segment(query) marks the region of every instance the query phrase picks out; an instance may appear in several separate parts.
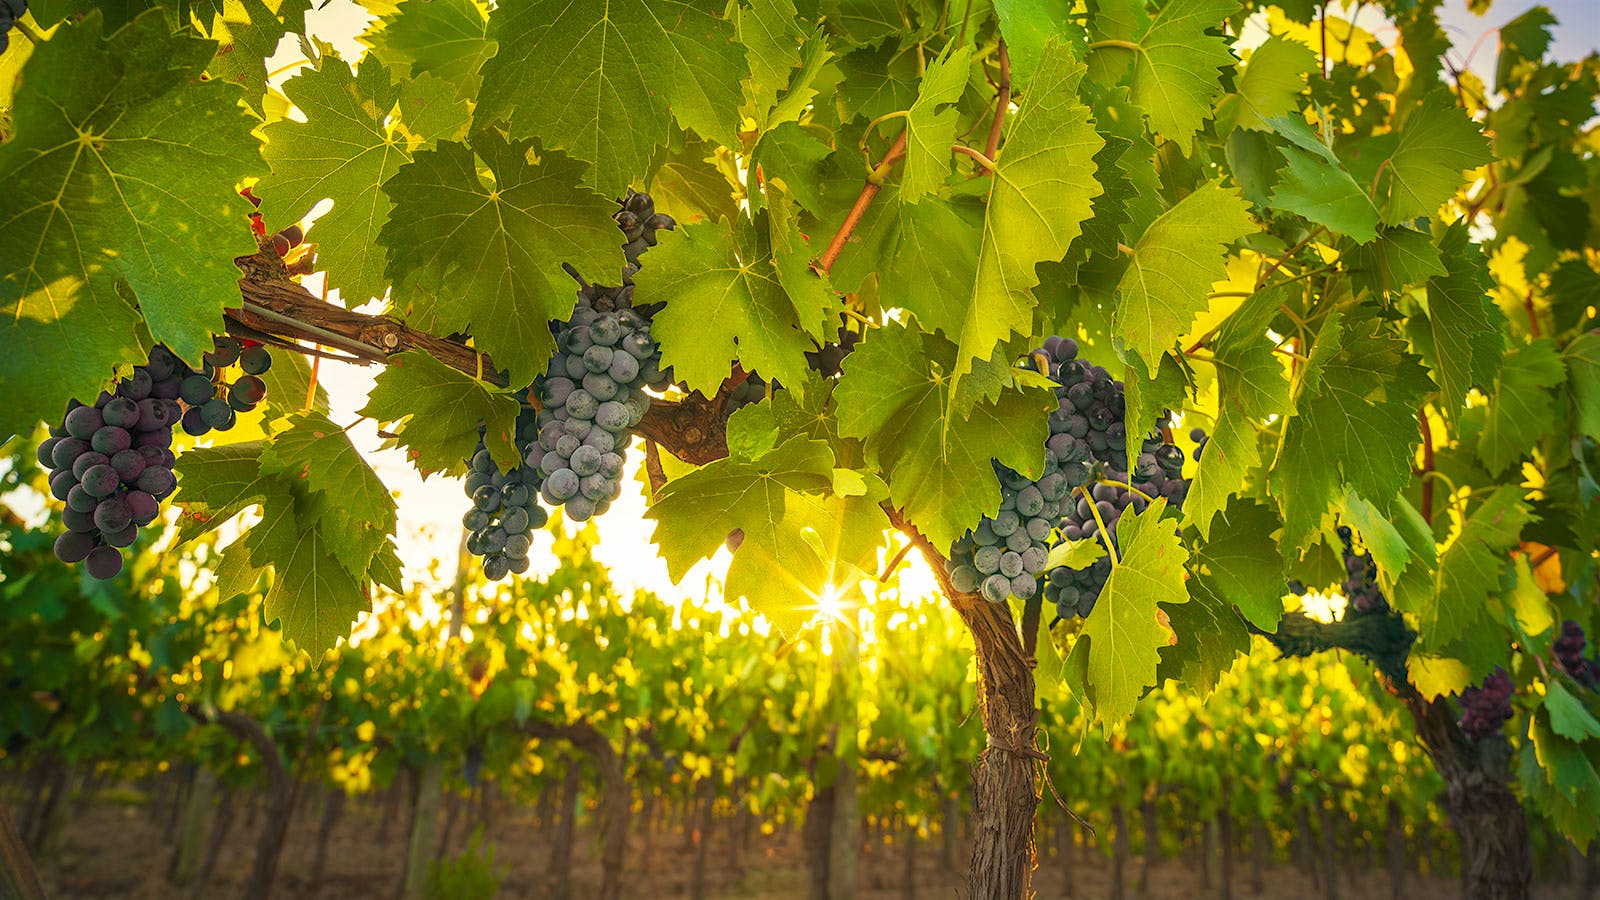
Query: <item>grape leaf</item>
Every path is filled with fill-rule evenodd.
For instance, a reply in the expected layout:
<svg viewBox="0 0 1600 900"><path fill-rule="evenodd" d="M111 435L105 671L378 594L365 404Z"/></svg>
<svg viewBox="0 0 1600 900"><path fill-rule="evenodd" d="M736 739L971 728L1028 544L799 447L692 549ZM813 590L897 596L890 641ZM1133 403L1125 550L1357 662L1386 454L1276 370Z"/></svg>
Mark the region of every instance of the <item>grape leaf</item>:
<svg viewBox="0 0 1600 900"><path fill-rule="evenodd" d="M1561 331L1573 326L1584 326L1589 324L1591 318L1589 310L1594 307L1600 307L1600 274L1583 259L1573 259L1560 262L1549 274L1548 294L1550 301L1551 315L1556 325L1556 330Z"/></svg>
<svg viewBox="0 0 1600 900"><path fill-rule="evenodd" d="M307 520L301 525L320 529L326 550L349 572L364 572L395 528L397 521L395 501L343 430L321 413L303 412L290 417L288 429L277 432L261 456L261 473L289 480L303 480L310 502L299 507Z"/></svg>
<svg viewBox="0 0 1600 900"><path fill-rule="evenodd" d="M447 84L457 96L472 97L478 92L481 65L495 53L496 43L488 37L488 15L477 0L430 0L401 3L396 10L381 17L381 29L370 33L370 41L378 57L394 67L408 64L412 78L431 73Z"/></svg>
<svg viewBox="0 0 1600 900"><path fill-rule="evenodd" d="M735 558L749 548L749 558L772 556L770 563L775 566L792 555L803 557L806 547L786 541L782 526L787 503L800 492L831 492L834 457L826 443L796 437L753 458L725 457L665 483L648 511L655 524L654 539L673 579L681 579L696 562L714 553L733 529L743 529L744 539ZM786 589L794 590L796 581L781 579Z"/></svg>
<svg viewBox="0 0 1600 900"><path fill-rule="evenodd" d="M1190 597L1187 602L1172 604L1163 603L1161 607L1176 637L1176 642L1158 649L1160 661L1157 671L1156 684L1173 678L1202 700L1211 694L1222 677L1240 656L1248 655L1251 648L1251 634L1242 624L1239 615L1225 598L1217 595L1212 584L1205 581L1192 581L1189 586Z"/></svg>
<svg viewBox="0 0 1600 900"><path fill-rule="evenodd" d="M348 635L355 618L370 607L368 592L332 553L321 530L305 521L294 493L279 487L268 493L263 504L264 521L244 537L252 566L273 566L274 578L263 600L263 619L280 621L284 638L310 654L315 661L340 638Z"/></svg>
<svg viewBox="0 0 1600 900"><path fill-rule="evenodd" d="M152 10L104 40L97 12L32 49L16 95L8 138L0 148L0 370L9 398L0 412L0 438L60 415L69 397L94 398L115 365L143 358L137 332L141 315L150 335L196 366L222 324L222 308L239 297L231 255L254 251L240 214L248 209L234 187L260 165L252 118L238 105L239 87L200 79L216 44L170 32L162 12Z"/></svg>
<svg viewBox="0 0 1600 900"><path fill-rule="evenodd" d="M1257 427L1287 411L1289 400L1283 365L1266 330L1281 293L1270 289L1259 292L1224 322L1213 347L1212 362L1216 369L1218 416L1195 471L1184 506L1185 521L1196 526L1202 537L1210 538L1213 517L1227 505L1229 497L1243 485L1248 472L1262 462Z"/></svg>
<svg viewBox="0 0 1600 900"><path fill-rule="evenodd" d="M277 45L285 34L300 31L304 28L304 15L310 6L310 0L281 0L270 6L262 0L238 0L223 7L219 15L214 16L210 36L226 49L219 52L205 68L212 78L239 84L245 88L243 98L250 108L258 114L263 113L263 101L267 86L266 60L275 53Z"/></svg>
<svg viewBox="0 0 1600 900"><path fill-rule="evenodd" d="M1407 117L1401 126L1392 152L1385 159L1381 154L1367 153L1348 161L1355 177L1378 186L1373 196L1385 224L1393 225L1418 216L1432 216L1441 204L1454 194L1461 182L1461 171L1482 165L1492 159L1488 143L1477 126L1457 107L1453 98L1445 94L1433 94L1426 98Z"/></svg>
<svg viewBox="0 0 1600 900"><path fill-rule="evenodd" d="M1238 608L1245 618L1261 629L1274 632L1283 614L1282 598L1285 590L1284 561L1273 535L1282 526L1276 512L1267 505L1240 497L1234 497L1222 515L1222 528L1200 545L1193 558L1191 568L1207 593Z"/></svg>
<svg viewBox="0 0 1600 900"><path fill-rule="evenodd" d="M1136 701L1155 681L1160 648L1168 645L1172 634L1158 618L1157 604L1177 604L1189 600L1183 572L1189 555L1173 530L1171 520L1162 521L1168 504L1160 497L1142 513L1122 516L1117 526L1117 543L1121 553L1092 612L1084 622L1082 636L1088 639L1087 677L1094 694L1096 716L1107 725L1130 716Z"/></svg>
<svg viewBox="0 0 1600 900"><path fill-rule="evenodd" d="M560 267L567 262L587 277L604 283L620 275L620 237L610 217L616 205L579 185L582 166L563 154L539 150L533 141L509 143L492 132L478 132L471 145L441 141L434 150L420 151L383 186L396 211L379 238L389 250L388 275L394 285L390 305L416 327L441 335L461 330L474 334L474 345L491 354L497 366L508 371L514 384L526 385L544 371L555 348L548 322L568 318L576 302L575 288ZM479 177L480 164L494 176L492 186Z"/></svg>
<svg viewBox="0 0 1600 900"><path fill-rule="evenodd" d="M1443 263L1448 273L1428 281L1424 338L1417 342L1440 387L1439 410L1452 419L1466 401L1468 391L1474 387L1486 389L1495 382L1506 343L1502 332L1506 319L1488 295L1491 283L1481 250L1468 242L1466 224L1459 222L1451 226L1440 242Z"/></svg>
<svg viewBox="0 0 1600 900"><path fill-rule="evenodd" d="M803 392L808 369L803 353L820 343L829 324L836 321L838 301L824 280L804 271L811 255L793 223L792 202L769 194L767 208L753 221L747 218L681 227L675 235L665 236L635 278L641 294L667 303L653 318L652 333L663 348L662 366L671 366L678 380L710 396L728 375L735 359L746 369Z"/></svg>
<svg viewBox="0 0 1600 900"><path fill-rule="evenodd" d="M483 65L477 122L508 121L514 137L539 137L545 147L565 150L594 167L587 176L602 194L619 196L630 183L641 183L656 152L666 144L672 120L706 138L734 147L741 87L747 66L732 23L721 18L726 4L717 0L606 0L602 11L557 0L533 0L499 6L490 17L490 36L498 42L498 52Z"/></svg>
<svg viewBox="0 0 1600 900"><path fill-rule="evenodd" d="M1306 86L1307 75L1317 67L1319 61L1314 51L1302 42L1274 34L1251 52L1236 83L1234 93L1223 99L1217 109L1217 129L1220 134L1236 128L1263 130L1270 128L1269 120L1277 116L1295 113L1299 108L1299 98Z"/></svg>
<svg viewBox="0 0 1600 900"><path fill-rule="evenodd" d="M1013 84L1025 91L1047 45L1054 42L1072 46L1081 46L1086 36L1081 25L1072 18L1073 3L1068 0L995 0L994 5L1002 35L1005 39L1011 62Z"/></svg>
<svg viewBox="0 0 1600 900"><path fill-rule="evenodd" d="M1117 288L1120 299L1116 311L1115 332L1130 350L1152 367L1192 323L1198 313L1206 308L1211 284L1225 277L1225 252L1227 244L1257 229L1239 193L1212 182L1191 193L1149 226L1131 251L1129 264Z"/></svg>
<svg viewBox="0 0 1600 900"><path fill-rule="evenodd" d="M971 298L960 333L955 379L972 371L974 360L990 360L998 344L1013 335L1029 333L1036 301L1030 289L1038 283L1035 264L1060 258L1079 233L1100 188L1094 177L1094 157L1103 143L1088 120L1088 109L1076 100L1076 88L1085 70L1060 43L1047 46L1018 112L1009 121L990 184Z"/></svg>
<svg viewBox="0 0 1600 900"><path fill-rule="evenodd" d="M1435 647L1448 643L1463 635L1484 613L1485 604L1501 595L1500 580L1509 560L1508 552L1519 545L1521 529L1533 519L1520 487L1504 486L1495 490L1459 527L1459 531L1441 551L1434 577L1434 594L1425 605L1402 610L1416 614L1421 631Z"/></svg>
<svg viewBox="0 0 1600 900"><path fill-rule="evenodd" d="M1495 383L1483 429L1479 436L1478 447L1482 463L1492 475L1499 476L1513 463L1532 450L1536 441L1550 431L1555 421L1553 388L1565 383L1566 375L1560 356L1549 339L1540 339L1514 349L1505 356Z"/></svg>
<svg viewBox="0 0 1600 900"><path fill-rule="evenodd" d="M1447 274L1439 249L1427 234L1407 228L1382 229L1376 241L1354 248L1350 256L1351 279L1357 287L1363 287L1379 296L1397 293L1407 287L1424 284L1429 279Z"/></svg>
<svg viewBox="0 0 1600 900"><path fill-rule="evenodd" d="M899 197L902 203L914 204L924 196L938 189L951 170L951 146L955 142L958 113L951 105L960 100L966 86L971 63L971 47L954 45L929 65L922 79L916 101L910 107L905 117L906 147Z"/></svg>
<svg viewBox="0 0 1600 900"><path fill-rule="evenodd" d="M1431 573L1437 565L1437 549L1429 526L1406 500L1397 498L1391 505L1392 521L1374 505L1352 491L1343 498L1341 513L1343 522L1355 530L1376 564L1379 585L1391 599L1401 594L1401 576L1409 571L1415 575ZM1420 565L1411 566L1413 560Z"/></svg>
<svg viewBox="0 0 1600 900"><path fill-rule="evenodd" d="M1576 427L1582 433L1600 442L1600 335L1586 333L1572 340L1565 349L1563 356L1569 375L1570 392L1576 413Z"/></svg>
<svg viewBox="0 0 1600 900"><path fill-rule="evenodd" d="M966 418L950 414L950 395L955 388L947 375L956 353L948 341L897 324L871 331L843 363L843 375L835 391L841 435L864 439L868 456L887 477L891 500L938 547L947 547L982 518L998 511L1001 493L991 465L991 458L1021 473L1037 475L1041 470L1048 427L1044 413L1054 401L1053 393L1037 388L1004 390L997 400L978 403Z"/></svg>
<svg viewBox="0 0 1600 900"><path fill-rule="evenodd" d="M357 75L339 58L323 55L315 69L305 69L284 84L283 90L306 117L305 123L286 118L265 126L264 154L272 170L254 190L262 200L261 212L272 229L285 227L303 218L325 199L333 200L333 207L316 221L311 238L318 243L318 262L352 306L383 295L386 285L380 232L389 218L393 202L379 188L411 158L410 148L393 115L401 93L381 60L364 60Z"/></svg>
<svg viewBox="0 0 1600 900"><path fill-rule="evenodd" d="M1100 558L1108 554L1108 550L1102 541L1094 537L1089 537L1077 540L1063 539L1050 549L1047 562L1047 570L1062 567L1074 569L1085 569Z"/></svg>
<svg viewBox="0 0 1600 900"><path fill-rule="evenodd" d="M835 288L857 292L874 272L918 272L918 278L891 277L878 279L880 304L910 310L926 330L938 331L955 341L959 338L971 299L966 289L973 283L978 261L978 241L982 226L982 207L966 198L929 198L915 205L900 202L897 187L890 185L882 189L857 228L854 241L840 257L831 274Z"/></svg>
<svg viewBox="0 0 1600 900"><path fill-rule="evenodd" d="M1593 816L1593 809L1600 805L1600 770L1579 751L1572 753L1573 747L1550 735L1547 726L1539 724L1536 716L1530 726L1530 735L1533 739L1522 744L1518 760L1518 780L1526 802L1579 846L1583 846L1600 833L1600 817ZM1559 792L1554 785L1558 780L1571 786L1569 790ZM1564 773L1547 772L1545 766L1562 769ZM1560 748L1551 745L1560 742ZM1560 759L1553 758L1559 752Z"/></svg>
<svg viewBox="0 0 1600 900"><path fill-rule="evenodd" d="M834 100L839 120L845 123L859 118L870 120L907 109L916 100L919 74L917 45L886 40L882 45L857 49L840 57L836 63L844 76Z"/></svg>
<svg viewBox="0 0 1600 900"><path fill-rule="evenodd" d="M261 503L278 479L260 474L260 459L265 446L263 442L243 442L213 448L195 447L180 454L174 467L178 480L178 489L172 503L184 510L178 521L180 542L187 542L221 525L243 510Z"/></svg>
<svg viewBox="0 0 1600 900"><path fill-rule="evenodd" d="M1325 156L1311 154L1293 146L1279 148L1288 165L1276 172L1279 181L1270 198L1271 205L1300 215L1337 233L1347 235L1363 245L1377 237L1379 213L1366 193L1342 167L1337 165L1330 150Z"/></svg>
<svg viewBox="0 0 1600 900"><path fill-rule="evenodd" d="M1542 705L1550 716L1551 729L1557 734L1573 741L1583 741L1594 738L1600 738L1600 721L1585 708L1584 704L1571 694L1561 682L1552 679L1546 683L1546 694Z"/></svg>
<svg viewBox="0 0 1600 900"><path fill-rule="evenodd" d="M1431 385L1424 368L1389 327L1374 318L1358 317L1348 321L1338 313L1329 316L1313 345L1312 362L1305 367L1295 400L1295 415L1286 421L1279 456L1269 477L1269 489L1276 497L1286 525L1282 541L1286 548L1304 548L1329 504L1344 495L1346 484L1366 498L1394 498L1409 480L1412 448L1418 440L1415 412Z"/></svg>
<svg viewBox="0 0 1600 900"><path fill-rule="evenodd" d="M744 87L746 107L754 111L758 123L764 122L767 114L776 105L779 92L788 84L790 72L801 65L800 49L806 33L800 28L799 15L792 0L742 0L734 9L735 23L739 41L744 46L746 63L750 73Z"/></svg>
<svg viewBox="0 0 1600 900"><path fill-rule="evenodd" d="M521 455L513 440L519 405L516 398L491 384L443 364L425 352L411 351L390 358L390 364L379 376L360 414L386 424L396 435L395 441L423 472L442 471L452 476L466 473L466 462L475 452L479 425L486 425L485 442L499 470L507 472L519 464Z"/></svg>
<svg viewBox="0 0 1600 900"><path fill-rule="evenodd" d="M801 206L811 213L820 215L823 205L819 187L824 181L824 164L834 150L794 122L785 122L762 134L752 157L753 164L761 167L767 180L778 179ZM672 210L674 216L678 216L678 207L663 199L658 199L658 208ZM718 176L718 181L723 183L722 194L727 195L726 182ZM733 200L727 199L724 203L731 205Z"/></svg>
<svg viewBox="0 0 1600 900"><path fill-rule="evenodd" d="M1169 3L1145 23L1135 24L1136 32L1114 44L1091 45L1097 56L1125 57L1131 53L1131 100L1142 110L1154 131L1186 148L1223 92L1219 69L1233 66L1236 60L1223 37L1206 33L1239 10L1238 0L1191 0ZM1092 24L1104 28L1099 15Z"/></svg>

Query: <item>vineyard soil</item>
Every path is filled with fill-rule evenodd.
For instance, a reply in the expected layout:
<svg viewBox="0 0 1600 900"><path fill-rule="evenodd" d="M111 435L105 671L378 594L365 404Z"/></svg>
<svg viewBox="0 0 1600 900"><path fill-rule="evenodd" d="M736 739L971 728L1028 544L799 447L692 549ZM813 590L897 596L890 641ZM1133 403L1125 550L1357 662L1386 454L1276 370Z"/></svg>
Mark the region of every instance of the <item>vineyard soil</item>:
<svg viewBox="0 0 1600 900"><path fill-rule="evenodd" d="M55 851L39 860L46 895L61 900L152 900L183 895L164 877L176 845L162 838L163 827L145 806L103 801L88 807L61 832ZM403 863L404 847L396 827L388 841L380 839L381 805L351 803L331 835L326 872L320 890L308 892L308 869L314 856L321 799L298 809L279 873L275 897L335 900L375 900L393 897ZM708 897L750 900L805 900L806 875L798 830L763 836L755 833L737 871L727 865L734 857L728 821L718 820L709 849ZM498 897L546 897L545 870L551 840L530 808L504 810L486 836L496 847L497 864L509 867ZM643 839L633 835L623 896L687 897L694 852L681 831L671 825L653 837L648 855L641 854ZM866 828L860 868L860 900L905 898L903 845ZM1153 867L1149 894L1136 890L1141 861L1134 855L1127 863L1128 896L1165 900L1219 896L1214 884L1208 889L1192 855L1164 860ZM1295 865L1280 861L1264 867L1259 890L1254 883L1248 856L1242 849L1235 860L1236 897L1262 900L1320 897L1316 883ZM214 875L194 896L232 896L246 873L263 816L247 826L244 800ZM918 847L915 897L955 897L966 872L943 868L938 855L939 835L933 834ZM1387 900L1392 896L1385 871L1359 854L1340 865L1340 900ZM594 810L587 811L573 858L573 895L580 898L598 895L601 871ZM1110 897L1113 866L1108 856L1080 845L1073 861L1076 898ZM1406 896L1450 897L1458 881L1449 870L1434 876L1408 876ZM1032 882L1039 898L1063 897L1060 860L1044 855ZM1535 884L1533 898L1570 898L1571 885ZM451 853L459 852L467 835L458 824L451 842Z"/></svg>

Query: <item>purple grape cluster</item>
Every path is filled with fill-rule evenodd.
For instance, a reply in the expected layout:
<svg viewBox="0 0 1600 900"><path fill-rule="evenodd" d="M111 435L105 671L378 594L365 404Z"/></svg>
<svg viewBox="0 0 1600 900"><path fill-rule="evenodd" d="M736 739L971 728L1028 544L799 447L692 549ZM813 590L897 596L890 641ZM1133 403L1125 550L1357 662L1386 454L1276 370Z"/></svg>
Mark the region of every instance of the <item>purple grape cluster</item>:
<svg viewBox="0 0 1600 900"><path fill-rule="evenodd" d="M1514 684L1503 668L1498 668L1478 687L1470 687L1462 691L1459 697L1462 715L1458 723L1464 733L1472 740L1476 741L1499 731L1504 723L1513 717L1511 699L1514 693Z"/></svg>
<svg viewBox="0 0 1600 900"><path fill-rule="evenodd" d="M132 545L140 529L159 515L159 502L176 488L171 447L173 430L180 422L185 432L194 436L234 427L237 413L253 410L266 394L265 384L259 376L272 366L267 349L226 336L216 338L213 351L205 354L201 371L195 371L160 344L152 348L147 360L89 406L75 399L69 402L62 424L50 428L51 436L38 447L37 460L50 471L50 493L66 504L61 517L67 529L55 543L56 556L65 563L83 562L91 576L107 580L122 570L121 549ZM246 374L229 384L223 380L224 370L237 362ZM219 389L227 392L227 400L216 395Z"/></svg>
<svg viewBox="0 0 1600 900"><path fill-rule="evenodd" d="M1555 659L1560 668L1580 683L1592 690L1600 686L1600 664L1593 660L1585 658L1583 654L1587 644L1584 631L1578 623L1570 619L1563 622L1560 633L1553 643L1552 647Z"/></svg>
<svg viewBox="0 0 1600 900"><path fill-rule="evenodd" d="M500 473L488 450L480 427L478 446L469 463L470 471L465 481L466 491L473 505L463 518L463 526L468 530L467 551L484 558L483 569L488 580L497 581L512 573L520 574L528 570L533 531L544 526L549 516L537 501L543 481L538 469L523 462L508 472ZM517 447L529 446L537 440L536 414L530 409L524 409L517 418Z"/></svg>
<svg viewBox="0 0 1600 900"><path fill-rule="evenodd" d="M853 351L861 336L849 328L847 322L839 327L837 333L837 341L826 343L816 350L808 351L804 354L810 368L827 378L838 376L842 370L842 362Z"/></svg>
<svg viewBox="0 0 1600 900"><path fill-rule="evenodd" d="M1103 544L1108 533L1115 547L1115 527L1125 509L1142 512L1154 497L1165 497L1173 508L1181 508L1189 485L1182 477L1183 451L1163 440L1164 416L1142 440L1133 473L1124 472L1127 453L1124 386L1104 369L1080 358L1075 341L1051 338L1040 352L1049 358L1049 374L1057 383L1058 407L1051 415L1051 450L1072 465L1073 488L1082 487L1075 499L1063 504L1059 529L1063 540L1095 539ZM1058 618L1089 615L1110 574L1110 557L1102 557L1081 570L1059 565L1048 572L1044 596L1056 607Z"/></svg>
<svg viewBox="0 0 1600 900"><path fill-rule="evenodd" d="M1389 609L1377 582L1377 569L1371 553L1363 547L1357 548L1355 533L1347 526L1340 526L1337 531L1342 544L1341 553L1347 577L1342 581L1342 590L1349 603L1349 609L1356 615L1384 614Z"/></svg>
<svg viewBox="0 0 1600 900"><path fill-rule="evenodd" d="M1076 413L1065 384L1058 391L1061 406L1050 414L1044 470L1036 481L994 461L993 466L1002 488L1000 510L992 517L986 517L953 544L946 566L954 589L965 592L977 591L991 602L1003 602L1012 596L1028 601L1039 592L1059 516L1070 507L1072 491L1090 480L1094 455L1126 451L1121 432L1121 395L1096 408L1095 421ZM1052 336L1026 360L1058 380L1060 372L1080 366L1077 341Z"/></svg>

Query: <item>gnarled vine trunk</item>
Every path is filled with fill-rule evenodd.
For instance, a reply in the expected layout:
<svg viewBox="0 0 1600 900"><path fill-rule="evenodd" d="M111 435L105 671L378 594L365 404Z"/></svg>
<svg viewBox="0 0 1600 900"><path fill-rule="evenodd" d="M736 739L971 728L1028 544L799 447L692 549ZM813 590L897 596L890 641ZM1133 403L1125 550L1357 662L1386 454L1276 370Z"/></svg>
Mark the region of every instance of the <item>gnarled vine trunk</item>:
<svg viewBox="0 0 1600 900"><path fill-rule="evenodd" d="M1509 783L1509 748L1500 737L1478 742L1467 741L1456 724L1454 711L1444 698L1429 701L1413 693L1402 697L1416 724L1418 733L1446 784L1443 801L1460 842L1463 895L1468 900L1521 900L1528 897L1533 872L1531 848L1525 813Z"/></svg>

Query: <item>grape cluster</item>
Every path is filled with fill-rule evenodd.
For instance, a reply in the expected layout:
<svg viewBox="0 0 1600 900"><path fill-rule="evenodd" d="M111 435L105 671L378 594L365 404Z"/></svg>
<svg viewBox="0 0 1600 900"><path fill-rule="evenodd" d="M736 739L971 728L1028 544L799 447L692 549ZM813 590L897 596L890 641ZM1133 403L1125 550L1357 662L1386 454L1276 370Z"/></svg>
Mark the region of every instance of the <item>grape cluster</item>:
<svg viewBox="0 0 1600 900"><path fill-rule="evenodd" d="M1349 603L1350 610L1357 615L1381 614L1388 611L1388 606L1377 583L1377 570L1371 553L1362 548L1358 552L1355 533L1347 526L1340 526L1337 532L1342 544L1341 553L1347 577L1342 581L1342 590Z"/></svg>
<svg viewBox="0 0 1600 900"><path fill-rule="evenodd" d="M656 246L658 240L657 233L660 229L673 230L677 222L669 216L655 211L653 201L649 195L629 189L613 218L628 240L623 246L626 262L623 272L624 284L630 284L632 276L641 268L640 257L650 248Z"/></svg>
<svg viewBox="0 0 1600 900"><path fill-rule="evenodd" d="M9 44L9 32L12 28L16 20L21 18L27 11L27 0L0 0L0 53L4 52Z"/></svg>
<svg viewBox="0 0 1600 900"><path fill-rule="evenodd" d="M1002 489L1001 507L994 517L983 517L978 526L953 543L947 567L954 587L963 592L979 591L989 602L1001 603L1011 596L1027 601L1038 592L1038 579L1047 568L1049 543L1057 516L1072 487L1059 459L1047 448L1045 473L1036 481L996 462L992 463Z"/></svg>
<svg viewBox="0 0 1600 900"><path fill-rule="evenodd" d="M472 507L463 517L463 525L468 530L467 547L469 552L484 557L483 570L489 580L500 580L512 572L520 574L528 570L533 531L547 523L548 515L538 502L542 479L538 469L523 462L507 473L501 473L487 450L481 427L477 448L469 463L470 471L465 481L466 492L472 501ZM537 440L536 416L531 409L522 411L517 420L517 447L527 446Z"/></svg>
<svg viewBox="0 0 1600 900"><path fill-rule="evenodd" d="M1461 692L1459 700L1463 713L1458 723L1465 735L1475 741L1498 732L1503 724L1513 716L1511 701L1514 691L1514 685L1509 675L1500 667L1478 687L1469 687Z"/></svg>
<svg viewBox="0 0 1600 900"><path fill-rule="evenodd" d="M1183 452L1163 439L1164 416L1154 431L1143 437L1133 473L1125 472L1127 449L1124 386L1104 369L1078 357L1076 341L1051 337L1035 357L1049 361L1048 373L1057 383L1058 408L1051 413L1051 449L1073 465L1074 488L1081 487L1075 499L1064 504L1059 525L1061 537L1070 540L1096 539L1104 546L1108 534L1115 547L1115 528L1124 510L1144 511L1150 498L1165 497L1174 509L1181 508L1189 484L1182 478ZM1104 556L1079 570L1061 565L1050 570L1045 580L1045 598L1055 605L1058 617L1088 616L1111 574L1110 556Z"/></svg>
<svg viewBox="0 0 1600 900"><path fill-rule="evenodd" d="M847 324L841 324L837 332L837 341L824 344L819 349L805 352L805 357L810 368L827 378L838 376L842 370L842 362L853 350L860 339L860 335L849 328Z"/></svg>
<svg viewBox="0 0 1600 900"><path fill-rule="evenodd" d="M651 402L644 386L660 378L658 346L651 337L649 320L630 307L632 285L613 288L584 284L572 317L557 330L557 351L538 389L542 407L537 420L537 439L526 449L526 462L543 477L541 497L550 507L563 506L569 517L581 521L603 513L620 494L624 452L631 441L631 430L639 423Z"/></svg>
<svg viewBox="0 0 1600 900"><path fill-rule="evenodd" d="M203 357L202 370L196 371L176 359L172 374L166 381L176 383L176 388L161 388L157 396L174 391L187 407L180 424L187 435L199 437L213 430L226 431L234 427L238 414L253 411L266 396L266 385L260 376L270 369L273 359L265 347L254 344L247 346L237 338L219 337L214 340L214 349ZM236 363L243 373L230 382L225 371Z"/></svg>
<svg viewBox="0 0 1600 900"><path fill-rule="evenodd" d="M55 541L56 556L65 563L84 562L92 577L109 580L122 569L121 549L132 545L140 529L159 515L159 502L176 488L171 447L173 430L180 422L186 433L197 436L214 429L225 430L234 426L237 412L253 410L265 395L265 385L258 376L270 368L271 356L263 346L244 346L238 339L218 337L198 373L160 344L109 392L102 392L93 405L70 400L63 420L37 448L38 462L52 472L49 479L51 495L67 504L61 515L67 530ZM247 373L228 385L220 381L223 370L237 361ZM215 396L220 384L229 399Z"/></svg>
<svg viewBox="0 0 1600 900"><path fill-rule="evenodd" d="M1585 686L1592 689L1600 688L1600 664L1583 656L1587 643L1583 628L1574 620L1565 620L1562 625L1560 633L1552 646L1556 661L1563 671Z"/></svg>

